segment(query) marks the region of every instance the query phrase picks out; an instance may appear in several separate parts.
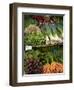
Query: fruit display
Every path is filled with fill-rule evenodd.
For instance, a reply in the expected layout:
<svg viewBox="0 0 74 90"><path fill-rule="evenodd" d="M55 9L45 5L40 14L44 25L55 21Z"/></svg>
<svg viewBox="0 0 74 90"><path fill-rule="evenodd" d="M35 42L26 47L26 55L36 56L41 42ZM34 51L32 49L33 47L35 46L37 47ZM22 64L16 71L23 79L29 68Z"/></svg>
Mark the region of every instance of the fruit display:
<svg viewBox="0 0 74 90"><path fill-rule="evenodd" d="M64 68L63 67L63 37L64 39L63 34L63 16L55 15L57 16L51 15L24 15L24 29L25 27L24 32L24 73L27 74L40 74L57 73L63 73Z"/></svg>

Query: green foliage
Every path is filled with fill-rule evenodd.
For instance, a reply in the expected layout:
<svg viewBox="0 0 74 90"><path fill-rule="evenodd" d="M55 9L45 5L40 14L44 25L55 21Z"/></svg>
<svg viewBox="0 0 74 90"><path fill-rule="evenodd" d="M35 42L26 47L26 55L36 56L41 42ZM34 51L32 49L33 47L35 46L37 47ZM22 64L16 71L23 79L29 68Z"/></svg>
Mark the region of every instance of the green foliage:
<svg viewBox="0 0 74 90"><path fill-rule="evenodd" d="M46 24L42 26L41 29L44 36L45 36L47 35L49 38L52 33L52 30L49 25L46 25Z"/></svg>
<svg viewBox="0 0 74 90"><path fill-rule="evenodd" d="M38 50L34 51L36 50L29 50L25 52L24 55L24 59L27 60L31 59L35 60L40 59L38 57L40 53L40 51Z"/></svg>
<svg viewBox="0 0 74 90"><path fill-rule="evenodd" d="M56 47L52 47L50 51L53 53L53 60L57 62L63 63L63 47L57 46Z"/></svg>
<svg viewBox="0 0 74 90"><path fill-rule="evenodd" d="M38 23L34 18L33 20L31 16L25 16L24 21L25 26L24 24L24 26L25 28L29 26L30 24L37 25Z"/></svg>
<svg viewBox="0 0 74 90"><path fill-rule="evenodd" d="M33 33L29 34L29 33L25 35L24 40L24 44L27 45L41 45L45 43L45 39L44 35L40 32L36 32L38 33Z"/></svg>
<svg viewBox="0 0 74 90"><path fill-rule="evenodd" d="M58 46L56 47L50 47L52 48L48 47L48 48L49 49L43 48L41 50L37 48L38 49L34 49L32 50L26 51L24 56L25 60L31 60L29 59L38 60L36 59L40 60L40 63L41 61L43 65L47 63L51 63L50 64L54 61L58 62L63 63L63 48ZM44 49L45 49L45 50L44 51Z"/></svg>
<svg viewBox="0 0 74 90"><path fill-rule="evenodd" d="M49 38L52 33L53 38L57 33L58 37L62 37L63 29L63 25L59 23L60 24L47 24L49 25L46 24L41 27L42 32L44 35L48 35Z"/></svg>
<svg viewBox="0 0 74 90"><path fill-rule="evenodd" d="M40 55L40 59L43 64L50 63L53 61L53 56L51 52L41 52Z"/></svg>

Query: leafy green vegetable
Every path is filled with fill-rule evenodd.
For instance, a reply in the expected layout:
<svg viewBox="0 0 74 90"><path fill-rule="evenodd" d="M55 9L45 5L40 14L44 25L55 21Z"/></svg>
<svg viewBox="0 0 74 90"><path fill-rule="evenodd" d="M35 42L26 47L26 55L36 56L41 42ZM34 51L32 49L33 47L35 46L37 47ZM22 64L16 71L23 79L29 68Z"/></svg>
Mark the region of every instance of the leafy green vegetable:
<svg viewBox="0 0 74 90"><path fill-rule="evenodd" d="M24 44L27 45L41 45L45 43L45 39L44 35L40 32L35 33L27 34L26 34L24 38Z"/></svg>
<svg viewBox="0 0 74 90"><path fill-rule="evenodd" d="M41 49L39 48L39 49L38 48L37 49L36 48L35 49L33 48L33 50L30 50L25 52L24 56L25 60L29 60L29 59L37 60L37 59L40 60L40 62L42 62L42 64L44 65L44 64L49 63L51 64L53 61L60 62L60 63L63 63L63 48L62 47L56 46L56 47L51 47L52 48L48 47L48 49L44 48L44 49L43 48ZM42 49L43 49L43 50ZM45 50L44 50L45 49Z"/></svg>
<svg viewBox="0 0 74 90"><path fill-rule="evenodd" d="M45 24L45 26L44 24L41 28L43 34L46 35L50 36L50 35L52 31L50 27L50 26Z"/></svg>
<svg viewBox="0 0 74 90"><path fill-rule="evenodd" d="M39 59L38 56L40 55L40 51L38 50L29 50L25 52L24 55L24 59L27 60L31 59L35 60Z"/></svg>

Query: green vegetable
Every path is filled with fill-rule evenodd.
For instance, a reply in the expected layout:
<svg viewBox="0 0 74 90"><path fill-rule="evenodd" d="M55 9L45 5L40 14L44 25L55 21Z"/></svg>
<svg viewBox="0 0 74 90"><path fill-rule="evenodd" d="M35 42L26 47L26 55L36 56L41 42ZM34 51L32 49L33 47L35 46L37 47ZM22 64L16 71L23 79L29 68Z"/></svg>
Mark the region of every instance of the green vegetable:
<svg viewBox="0 0 74 90"><path fill-rule="evenodd" d="M24 44L27 45L33 45L31 46L36 45L43 45L45 43L45 39L44 35L40 32L36 32L38 33L33 33L29 34L29 33L24 36Z"/></svg>
<svg viewBox="0 0 74 90"><path fill-rule="evenodd" d="M33 17L26 15L24 18L24 26L25 28L29 26L30 24L37 25L39 23L34 19L31 18Z"/></svg>

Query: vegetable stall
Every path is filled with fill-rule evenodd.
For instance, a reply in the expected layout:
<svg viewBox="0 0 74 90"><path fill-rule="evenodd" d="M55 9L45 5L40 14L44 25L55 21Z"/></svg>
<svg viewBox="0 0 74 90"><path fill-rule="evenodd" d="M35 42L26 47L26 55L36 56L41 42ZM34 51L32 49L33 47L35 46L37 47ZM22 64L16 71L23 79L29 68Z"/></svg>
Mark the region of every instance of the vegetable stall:
<svg viewBox="0 0 74 90"><path fill-rule="evenodd" d="M39 15L41 16L35 15L25 15L24 18L24 29L25 27L24 32L24 70L25 74L36 74L53 73L62 73L63 71L63 16L59 16L47 15Z"/></svg>

